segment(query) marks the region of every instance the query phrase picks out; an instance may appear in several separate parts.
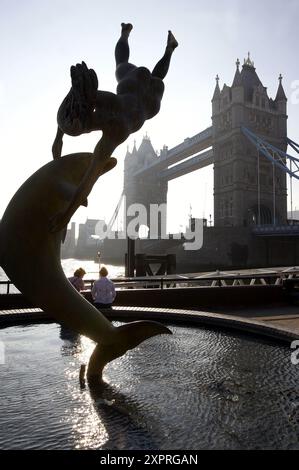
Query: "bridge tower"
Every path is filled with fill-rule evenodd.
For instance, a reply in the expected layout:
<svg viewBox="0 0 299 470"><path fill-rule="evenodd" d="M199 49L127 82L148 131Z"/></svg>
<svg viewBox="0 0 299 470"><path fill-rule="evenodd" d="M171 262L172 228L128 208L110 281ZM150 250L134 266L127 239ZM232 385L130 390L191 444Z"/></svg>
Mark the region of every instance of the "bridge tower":
<svg viewBox="0 0 299 470"><path fill-rule="evenodd" d="M135 142L132 152L127 151L124 164L124 188L123 193L126 198L126 208L136 203L144 205L146 209L148 218L147 222L147 226L149 226L150 205L155 204L160 205L167 202L168 182L160 179L160 171L156 170L144 175L135 173L142 169L145 169L154 163L159 161L159 158L152 145L149 137L146 135L143 139L141 144L137 151ZM159 236L161 233L161 223L159 223ZM126 220L128 225L130 220L127 216ZM161 151L167 152L167 148Z"/></svg>
<svg viewBox="0 0 299 470"><path fill-rule="evenodd" d="M237 68L232 86L225 85L220 91L218 75L216 79L216 86L212 100L213 146L214 156L214 210L215 226L219 227L228 226L245 226L265 224L285 224L287 220L287 186L285 173L276 167L263 156L258 151L247 139L242 133L241 126L246 127L283 151L287 151L287 99L282 84L282 76L279 77L279 86L275 100L269 98L266 87L264 87L257 74L253 62L248 54L241 71L239 59L236 64Z"/></svg>

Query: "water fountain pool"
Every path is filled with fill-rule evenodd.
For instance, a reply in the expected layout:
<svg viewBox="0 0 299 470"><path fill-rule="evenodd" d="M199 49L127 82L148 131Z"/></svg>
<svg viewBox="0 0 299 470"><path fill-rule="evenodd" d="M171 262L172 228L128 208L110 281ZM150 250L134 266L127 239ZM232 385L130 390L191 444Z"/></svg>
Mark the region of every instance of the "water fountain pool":
<svg viewBox="0 0 299 470"><path fill-rule="evenodd" d="M5 343L5 364L0 366L1 383L0 392L0 449L188 449L299 449L299 416L298 367L291 365L289 348L251 337L203 328L170 327L175 335L154 337L108 365L103 376L109 385L100 393L96 390L80 389L78 381L79 366L87 360L94 346L91 340L75 335L55 324L36 325L7 327L0 330L0 340Z"/></svg>

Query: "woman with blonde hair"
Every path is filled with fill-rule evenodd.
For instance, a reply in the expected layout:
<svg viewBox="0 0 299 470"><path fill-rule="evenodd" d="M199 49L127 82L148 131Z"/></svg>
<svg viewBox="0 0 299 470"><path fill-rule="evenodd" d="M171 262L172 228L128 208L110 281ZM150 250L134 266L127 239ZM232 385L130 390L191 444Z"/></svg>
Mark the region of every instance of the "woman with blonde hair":
<svg viewBox="0 0 299 470"><path fill-rule="evenodd" d="M100 270L99 275L100 273L100 278L95 282L92 288L91 294L94 301L94 304L98 309L109 308L111 307L114 300L115 300L116 294L115 288L113 282L107 278L108 274L108 270L103 266Z"/></svg>
<svg viewBox="0 0 299 470"><path fill-rule="evenodd" d="M80 268L75 271L73 276L69 278L69 280L70 282L77 291L80 292L85 289L85 285L83 279L83 278L86 273L84 269L82 268Z"/></svg>

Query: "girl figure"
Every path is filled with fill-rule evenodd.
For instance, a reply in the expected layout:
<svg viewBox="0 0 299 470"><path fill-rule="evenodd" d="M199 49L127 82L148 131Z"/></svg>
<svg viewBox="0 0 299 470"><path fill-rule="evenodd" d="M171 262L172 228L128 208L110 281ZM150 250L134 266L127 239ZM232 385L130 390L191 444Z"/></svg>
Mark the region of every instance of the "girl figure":
<svg viewBox="0 0 299 470"><path fill-rule="evenodd" d="M103 134L94 151L92 160L82 180L65 212L57 215L51 220L51 231L61 230L69 221L73 214L80 205L87 205L87 198L99 176L113 168L117 162L111 156L117 146L124 142L130 134L139 130L147 119L151 119L159 112L164 90L164 85L163 81L168 71L172 55L178 44L171 31L169 31L164 55L151 72L146 67L137 67L129 62L129 48L128 39L133 26L129 24L121 23L121 35L116 45L115 51L116 67L116 76L118 83L116 94L110 92L98 90L98 80L95 71L88 68L84 62L71 67L72 88L59 108L57 117L58 129L52 148L53 158L57 160L61 155L64 134L76 136L93 131L101 130Z"/></svg>

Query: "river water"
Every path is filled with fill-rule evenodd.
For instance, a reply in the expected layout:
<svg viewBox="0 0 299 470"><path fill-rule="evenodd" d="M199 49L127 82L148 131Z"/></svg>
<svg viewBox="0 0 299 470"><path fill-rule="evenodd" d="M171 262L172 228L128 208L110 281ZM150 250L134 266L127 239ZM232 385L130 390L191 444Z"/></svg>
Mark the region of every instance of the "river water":
<svg viewBox="0 0 299 470"><path fill-rule="evenodd" d="M72 276L75 270L82 266L86 272L85 280L98 278L99 264L91 260L79 260L71 258L69 259L62 259L62 265L63 269L67 277ZM106 264L108 270L110 278L116 278L122 276L124 276L125 272L124 266L118 266ZM0 281L5 281L9 279L0 265ZM0 294L6 292L6 286L0 286ZM13 285L10 289L10 292L18 292L16 288Z"/></svg>

